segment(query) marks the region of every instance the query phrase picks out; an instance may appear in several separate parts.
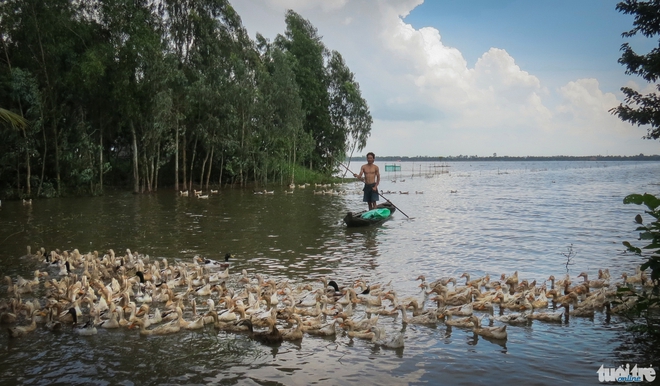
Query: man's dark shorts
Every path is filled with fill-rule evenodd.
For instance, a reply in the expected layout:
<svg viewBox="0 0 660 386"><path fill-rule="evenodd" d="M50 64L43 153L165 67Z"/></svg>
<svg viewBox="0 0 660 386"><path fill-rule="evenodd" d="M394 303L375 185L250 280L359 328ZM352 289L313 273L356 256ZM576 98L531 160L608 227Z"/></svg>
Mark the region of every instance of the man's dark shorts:
<svg viewBox="0 0 660 386"><path fill-rule="evenodd" d="M364 188L363 189L364 194L363 198L363 202L375 202L379 200L379 197L378 192L373 190L375 183L371 184L365 184Z"/></svg>

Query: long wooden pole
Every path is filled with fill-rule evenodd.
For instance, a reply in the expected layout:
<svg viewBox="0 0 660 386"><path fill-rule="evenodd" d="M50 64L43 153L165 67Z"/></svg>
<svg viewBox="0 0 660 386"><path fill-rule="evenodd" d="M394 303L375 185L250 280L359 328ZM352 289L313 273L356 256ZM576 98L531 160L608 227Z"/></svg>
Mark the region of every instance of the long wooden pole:
<svg viewBox="0 0 660 386"><path fill-rule="evenodd" d="M387 198L378 192L377 193L378 195L384 199L408 218L409 219L413 219L409 216L399 208ZM349 168L342 163L339 164L344 167L347 171L355 176L357 175L349 169Z"/></svg>

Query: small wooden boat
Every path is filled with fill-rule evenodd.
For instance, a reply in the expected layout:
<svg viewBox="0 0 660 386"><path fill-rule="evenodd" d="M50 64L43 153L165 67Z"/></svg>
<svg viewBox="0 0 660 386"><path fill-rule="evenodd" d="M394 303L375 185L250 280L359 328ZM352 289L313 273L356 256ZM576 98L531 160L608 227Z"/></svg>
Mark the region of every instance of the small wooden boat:
<svg viewBox="0 0 660 386"><path fill-rule="evenodd" d="M373 211L364 211L356 213L350 212L345 216L343 220L347 227L360 227L374 225L382 223L390 218L395 213L396 209L392 204L388 203L384 203L377 206L376 210L378 210L378 215L373 216ZM383 211L379 209L385 209L389 210L389 215L385 214L383 217Z"/></svg>

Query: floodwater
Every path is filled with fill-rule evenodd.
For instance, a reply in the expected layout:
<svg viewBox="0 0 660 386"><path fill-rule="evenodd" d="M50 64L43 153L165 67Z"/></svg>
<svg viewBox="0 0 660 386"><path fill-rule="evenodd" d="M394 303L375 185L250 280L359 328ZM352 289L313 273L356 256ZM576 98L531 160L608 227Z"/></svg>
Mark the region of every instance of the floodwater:
<svg viewBox="0 0 660 386"><path fill-rule="evenodd" d="M568 272L574 280L584 270L594 279L599 268L609 268L614 281L624 272L633 273L641 258L625 253L621 241L638 243L633 218L646 208L621 203L630 193L660 193L655 180L660 173L660 162L460 162L451 164L403 163L401 172L382 172L382 191L399 209L392 219L375 228L346 229L341 220L347 212L365 208L353 183L329 189L348 190L348 195L313 195L314 185L287 195L284 187L272 187L274 195L255 195L251 190L225 189L207 199L180 197L170 190L151 195L112 193L102 197L35 200L31 206L3 201L0 213L0 275L31 277L34 269L45 269L55 278L59 271L22 258L28 244L36 248L106 252L110 247L122 255L127 248L155 259L191 263L194 255L220 260L225 253L234 253L228 285L234 287L242 269L273 279L321 286L321 275L348 287L357 279L390 285L400 297L424 298L415 278L423 273L429 281L445 276L459 277L466 271L475 279L488 273L494 279L517 270L521 279L537 280L538 286L551 274L561 278ZM525 326L507 326L508 340L501 342L478 337L469 329L447 327L442 321L436 326L402 325L400 317L380 317L379 324L390 334L405 332L405 348L393 350L378 347L368 341L351 339L342 332L332 338L305 336L302 342L271 347L252 341L242 334L216 333L210 326L200 331L183 331L171 336L140 337L137 330L102 330L90 337L74 335L68 328L57 334L41 328L19 340L0 333L0 384L55 384L141 385L146 384L336 385L449 384L599 384L597 369L643 362L633 348L621 348L626 322L597 312L594 318L576 318L553 324L536 321ZM5 281L0 286L0 298L7 298ZM364 317L363 309L357 308L355 318Z"/></svg>

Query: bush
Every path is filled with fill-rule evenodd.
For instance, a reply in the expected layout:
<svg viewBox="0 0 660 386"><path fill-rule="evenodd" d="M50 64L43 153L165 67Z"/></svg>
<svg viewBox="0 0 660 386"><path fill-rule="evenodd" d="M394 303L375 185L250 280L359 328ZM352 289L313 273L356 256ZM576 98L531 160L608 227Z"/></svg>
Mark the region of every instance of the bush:
<svg viewBox="0 0 660 386"><path fill-rule="evenodd" d="M660 322L657 311L660 304L659 290L660 278L660 199L650 194L632 194L623 199L624 204L630 204L645 205L648 209L645 213L653 217L653 221L644 225L644 218L639 213L635 218L635 222L640 225L635 230L640 232L639 240L647 240L648 244L640 248L632 245L629 241L624 241L623 245L627 247L628 251L633 252L645 259L640 268L642 272L650 269L650 279L653 284L652 289L642 291L638 293L632 292L627 288L620 288L619 292L623 295L636 297L636 305L630 309L632 316L643 318L644 324L635 326L634 330L656 335L660 333Z"/></svg>

